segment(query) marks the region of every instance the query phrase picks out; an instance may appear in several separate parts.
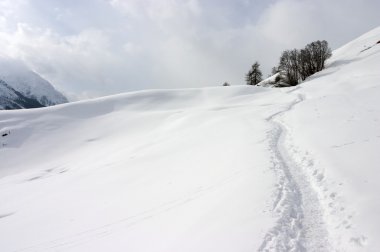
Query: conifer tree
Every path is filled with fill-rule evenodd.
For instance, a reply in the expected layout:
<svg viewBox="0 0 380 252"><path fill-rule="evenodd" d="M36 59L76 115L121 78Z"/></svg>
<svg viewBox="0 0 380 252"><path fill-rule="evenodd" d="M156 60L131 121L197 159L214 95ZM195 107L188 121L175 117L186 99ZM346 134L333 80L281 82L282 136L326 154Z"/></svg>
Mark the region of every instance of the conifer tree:
<svg viewBox="0 0 380 252"><path fill-rule="evenodd" d="M260 64L256 61L252 66L248 73L246 75L246 79L247 85L256 85L260 82L262 81L262 73L260 69Z"/></svg>

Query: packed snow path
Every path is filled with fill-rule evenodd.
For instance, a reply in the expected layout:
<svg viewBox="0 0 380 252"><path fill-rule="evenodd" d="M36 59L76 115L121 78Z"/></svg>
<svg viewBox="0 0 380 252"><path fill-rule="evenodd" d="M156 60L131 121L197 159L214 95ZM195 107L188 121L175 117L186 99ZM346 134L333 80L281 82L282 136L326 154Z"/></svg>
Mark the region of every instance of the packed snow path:
<svg viewBox="0 0 380 252"><path fill-rule="evenodd" d="M269 117L268 121L273 123L273 130L269 132L268 136L271 140L271 149L273 152L273 166L278 178L278 194L274 202L273 211L280 216L276 226L271 229L265 237L262 245L258 251L330 251L328 233L324 224L324 215L322 207L319 203L317 192L315 192L303 167L298 166L295 161L297 152L285 145L288 130L286 125L281 120L281 115L288 112L295 106L303 101L304 97L299 94L297 99L292 102L288 108Z"/></svg>

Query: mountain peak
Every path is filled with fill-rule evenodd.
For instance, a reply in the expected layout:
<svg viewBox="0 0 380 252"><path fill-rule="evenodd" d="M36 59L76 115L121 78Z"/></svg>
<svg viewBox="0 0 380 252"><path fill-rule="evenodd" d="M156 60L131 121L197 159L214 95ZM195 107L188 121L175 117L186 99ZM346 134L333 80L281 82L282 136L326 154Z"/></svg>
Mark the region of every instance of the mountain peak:
<svg viewBox="0 0 380 252"><path fill-rule="evenodd" d="M0 58L0 109L7 109L30 108L49 106L68 102L67 98L53 87L53 85L31 70L21 62L13 59L5 58Z"/></svg>

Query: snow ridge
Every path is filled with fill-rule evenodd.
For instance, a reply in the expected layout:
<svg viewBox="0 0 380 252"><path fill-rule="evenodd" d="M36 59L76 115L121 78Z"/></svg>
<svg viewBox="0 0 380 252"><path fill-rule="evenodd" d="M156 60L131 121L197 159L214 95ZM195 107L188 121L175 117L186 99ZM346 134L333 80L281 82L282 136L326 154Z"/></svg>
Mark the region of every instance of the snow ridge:
<svg viewBox="0 0 380 252"><path fill-rule="evenodd" d="M312 187L306 173L303 172L303 167L298 167L292 155L297 155L290 150L287 150L284 143L287 138L288 132L288 128L281 119L282 115L291 110L298 104L304 101L304 96L299 94L297 97L285 110L278 112L267 118L267 121L273 123L273 129L267 134L270 141L270 146L273 155L272 158L273 168L278 177L277 192L274 202L272 211L279 216L277 223L266 235L258 251L328 251L330 248L328 241L328 234L323 220L324 216L322 208L319 202L318 195Z"/></svg>

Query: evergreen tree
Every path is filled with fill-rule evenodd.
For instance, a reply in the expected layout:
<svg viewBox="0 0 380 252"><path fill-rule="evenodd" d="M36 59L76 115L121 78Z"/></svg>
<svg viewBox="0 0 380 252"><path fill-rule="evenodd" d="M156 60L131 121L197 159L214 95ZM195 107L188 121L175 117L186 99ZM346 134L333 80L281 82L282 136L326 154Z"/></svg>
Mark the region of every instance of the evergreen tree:
<svg viewBox="0 0 380 252"><path fill-rule="evenodd" d="M262 73L260 69L260 64L256 61L252 66L248 73L246 75L246 79L247 85L256 85L260 82L262 81Z"/></svg>

